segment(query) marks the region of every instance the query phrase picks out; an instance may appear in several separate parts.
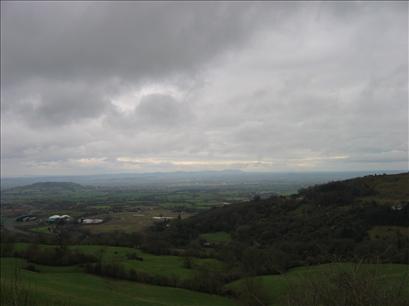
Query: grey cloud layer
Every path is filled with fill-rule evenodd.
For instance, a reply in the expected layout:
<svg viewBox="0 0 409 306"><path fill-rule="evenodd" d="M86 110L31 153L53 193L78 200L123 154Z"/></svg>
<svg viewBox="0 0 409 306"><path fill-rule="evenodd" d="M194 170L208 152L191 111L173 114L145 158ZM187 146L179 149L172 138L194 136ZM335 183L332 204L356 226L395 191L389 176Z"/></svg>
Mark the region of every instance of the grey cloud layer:
<svg viewBox="0 0 409 306"><path fill-rule="evenodd" d="M2 175L79 173L237 168L264 170L335 170L401 169L407 167L408 141L408 17L407 4L401 2L341 3L243 3L199 3L65 2L61 4L50 2L2 2Z"/></svg>
<svg viewBox="0 0 409 306"><path fill-rule="evenodd" d="M234 5L207 2L197 3L156 3L108 2L86 3L75 2L60 4L55 2L31 3L4 3L2 20L4 32L2 36L6 81L17 82L23 79L40 77L58 79L84 78L103 79L110 77L141 79L156 77L160 78L168 74L186 71L199 67L210 57L214 56L229 46L236 45L267 17L262 11L245 3Z"/></svg>

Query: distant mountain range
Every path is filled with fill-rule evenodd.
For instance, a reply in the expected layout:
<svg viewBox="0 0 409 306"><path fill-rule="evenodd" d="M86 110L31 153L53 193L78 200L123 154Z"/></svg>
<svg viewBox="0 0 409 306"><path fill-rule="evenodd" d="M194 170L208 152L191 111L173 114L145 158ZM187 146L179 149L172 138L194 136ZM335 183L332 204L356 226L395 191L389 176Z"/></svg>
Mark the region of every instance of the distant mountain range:
<svg viewBox="0 0 409 306"><path fill-rule="evenodd" d="M84 191L90 189L80 184L69 182L38 182L29 185L19 186L10 188L5 191L8 193L24 193L47 192L51 193L66 192L70 192Z"/></svg>
<svg viewBox="0 0 409 306"><path fill-rule="evenodd" d="M386 171L380 170L376 171L336 172L287 172L289 173L281 172L274 173L268 172L247 172L231 169L233 170L213 171L181 172L132 173L109 174L78 176L49 176L27 177L1 177L1 190L5 189L37 183L44 182L71 182L84 185L112 187L131 186L139 186L169 184L175 185L210 184L235 184L239 183L256 184L261 182L272 181L278 182L300 184L305 186L313 184L324 183L333 180L339 180L372 174L380 174L385 173L390 174L404 172L404 170L400 171Z"/></svg>

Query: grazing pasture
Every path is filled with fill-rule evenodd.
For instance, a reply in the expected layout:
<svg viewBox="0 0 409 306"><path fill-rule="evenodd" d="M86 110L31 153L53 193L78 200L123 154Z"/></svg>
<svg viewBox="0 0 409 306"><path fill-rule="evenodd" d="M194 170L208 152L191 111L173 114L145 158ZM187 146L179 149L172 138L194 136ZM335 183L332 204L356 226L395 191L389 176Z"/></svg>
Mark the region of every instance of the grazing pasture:
<svg viewBox="0 0 409 306"><path fill-rule="evenodd" d="M201 235L200 237L206 240L211 243L222 243L227 242L231 240L231 236L229 233L225 232L215 232L211 233L206 233Z"/></svg>
<svg viewBox="0 0 409 306"><path fill-rule="evenodd" d="M9 305L7 299L11 297L12 289L18 287L25 296L32 306L56 305L77 306L103 305L110 306L154 306L158 305L167 306L185 306L189 305L206 306L210 305L219 306L231 306L236 305L233 300L223 297L182 289L149 285L127 281L115 280L82 273L71 267L55 267L51 268L36 265L38 271L34 272L23 269L27 264L24 260L12 258L1 258L1 288L2 294L1 305Z"/></svg>
<svg viewBox="0 0 409 306"><path fill-rule="evenodd" d="M207 269L220 271L224 269L223 263L215 259L209 258L192 258L192 263L191 268L186 268L184 262L184 258L179 256L161 255L153 255L134 248L97 245L77 245L75 246L69 246L69 249L78 251L85 254L94 256L104 263L109 264L115 263L119 264L128 270L132 269L138 272L142 272L154 276L174 277L180 279L189 279L202 267L206 267ZM24 251L31 246L26 243L18 243L13 246L18 251ZM40 245L40 249L50 249L56 247L49 245ZM129 259L131 258L140 258L138 259Z"/></svg>
<svg viewBox="0 0 409 306"><path fill-rule="evenodd" d="M133 232L137 232L142 230L148 226L153 225L153 217L162 216L177 218L179 213L171 210L159 207L140 207L140 210L136 211L132 211L116 212L105 215L97 215L92 217L98 218L107 219L107 221L100 224L85 225L81 225L81 228L89 230L93 233L110 232L114 231ZM187 218L192 214L186 213L181 213L182 218Z"/></svg>

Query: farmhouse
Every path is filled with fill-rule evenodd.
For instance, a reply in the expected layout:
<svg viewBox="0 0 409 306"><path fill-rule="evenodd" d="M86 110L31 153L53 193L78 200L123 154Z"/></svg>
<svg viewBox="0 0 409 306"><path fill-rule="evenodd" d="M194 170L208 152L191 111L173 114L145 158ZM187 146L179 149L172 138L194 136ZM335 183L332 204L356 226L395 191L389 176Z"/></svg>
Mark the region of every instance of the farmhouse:
<svg viewBox="0 0 409 306"><path fill-rule="evenodd" d="M82 218L78 220L80 222L78 223L85 224L96 224L101 223L105 220L101 219L93 219L89 218L85 219Z"/></svg>
<svg viewBox="0 0 409 306"><path fill-rule="evenodd" d="M33 215L22 215L24 216L20 216L15 219L15 221L20 222L26 222L33 221L37 219L37 217Z"/></svg>
<svg viewBox="0 0 409 306"><path fill-rule="evenodd" d="M48 220L49 223L54 223L63 222L72 221L72 217L68 215L53 215L49 217Z"/></svg>
<svg viewBox="0 0 409 306"><path fill-rule="evenodd" d="M174 217L168 217L158 216L154 216L156 217L152 217L153 221L159 221L157 222L164 221L168 221L174 219Z"/></svg>
<svg viewBox="0 0 409 306"><path fill-rule="evenodd" d="M399 211L403 209L403 205L399 204L398 205L394 205L390 208L392 208L392 210L397 211Z"/></svg>

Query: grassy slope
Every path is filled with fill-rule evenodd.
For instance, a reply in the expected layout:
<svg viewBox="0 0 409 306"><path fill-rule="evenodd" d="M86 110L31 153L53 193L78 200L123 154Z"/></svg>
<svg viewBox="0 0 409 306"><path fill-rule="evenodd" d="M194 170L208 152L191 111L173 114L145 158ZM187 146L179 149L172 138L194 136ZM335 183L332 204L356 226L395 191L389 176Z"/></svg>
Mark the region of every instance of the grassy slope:
<svg viewBox="0 0 409 306"><path fill-rule="evenodd" d="M400 173L402 174L390 175L367 176L363 178L359 178L356 180L362 180L368 185L376 191L376 196L370 197L366 197L366 199L372 199L377 201L381 203L389 204L393 204L400 201L409 199L409 173Z"/></svg>
<svg viewBox="0 0 409 306"><path fill-rule="evenodd" d="M39 305L48 305L50 301L67 301L68 305L88 306L89 305L128 305L149 306L158 305L168 306L198 305L216 305L214 306L234 305L233 301L222 297L181 289L148 285L133 282L113 280L90 275L76 271L75 268L70 267L60 268L39 266L40 272L33 272L21 270L21 278L31 292L39 301ZM11 258L1 258L1 276L3 281L8 280L12 277L14 266L24 264L23 260Z"/></svg>
<svg viewBox="0 0 409 306"><path fill-rule="evenodd" d="M190 278L194 272L194 269L188 269L183 267L183 258L176 256L160 256L154 255L130 248L122 247L92 246L82 245L74 247L85 253L96 255L103 249L103 260L110 262L116 261L122 263L127 267L135 269L136 271L143 272L154 275L165 276L175 276L179 278ZM199 265L204 265L221 268L222 263L214 259L204 259L194 258L194 264ZM127 260L126 255L130 253L134 253L143 258L143 261L133 260Z"/></svg>
<svg viewBox="0 0 409 306"><path fill-rule="evenodd" d="M206 233L201 235L201 237L209 242L214 243L218 243L227 242L231 240L231 236L229 233L225 232L215 232L211 233Z"/></svg>
<svg viewBox="0 0 409 306"><path fill-rule="evenodd" d="M284 274L280 275L268 275L255 277L267 293L269 299L270 305L279 306L279 301L288 291L290 284L299 281L307 280L313 276L327 275L332 272L341 270L342 271L346 271L354 268L357 265L349 263L338 263L334 264L326 264L315 266L295 268ZM361 265L360 269L374 271L376 270L382 282L387 284L399 286L404 282L409 288L409 265L393 264L384 264L380 265L367 264ZM227 287L235 291L239 291L242 280L238 280L227 285Z"/></svg>
<svg viewBox="0 0 409 306"><path fill-rule="evenodd" d="M395 237L398 235L409 238L409 228L407 227L393 226L374 226L368 233L371 239L386 239Z"/></svg>

